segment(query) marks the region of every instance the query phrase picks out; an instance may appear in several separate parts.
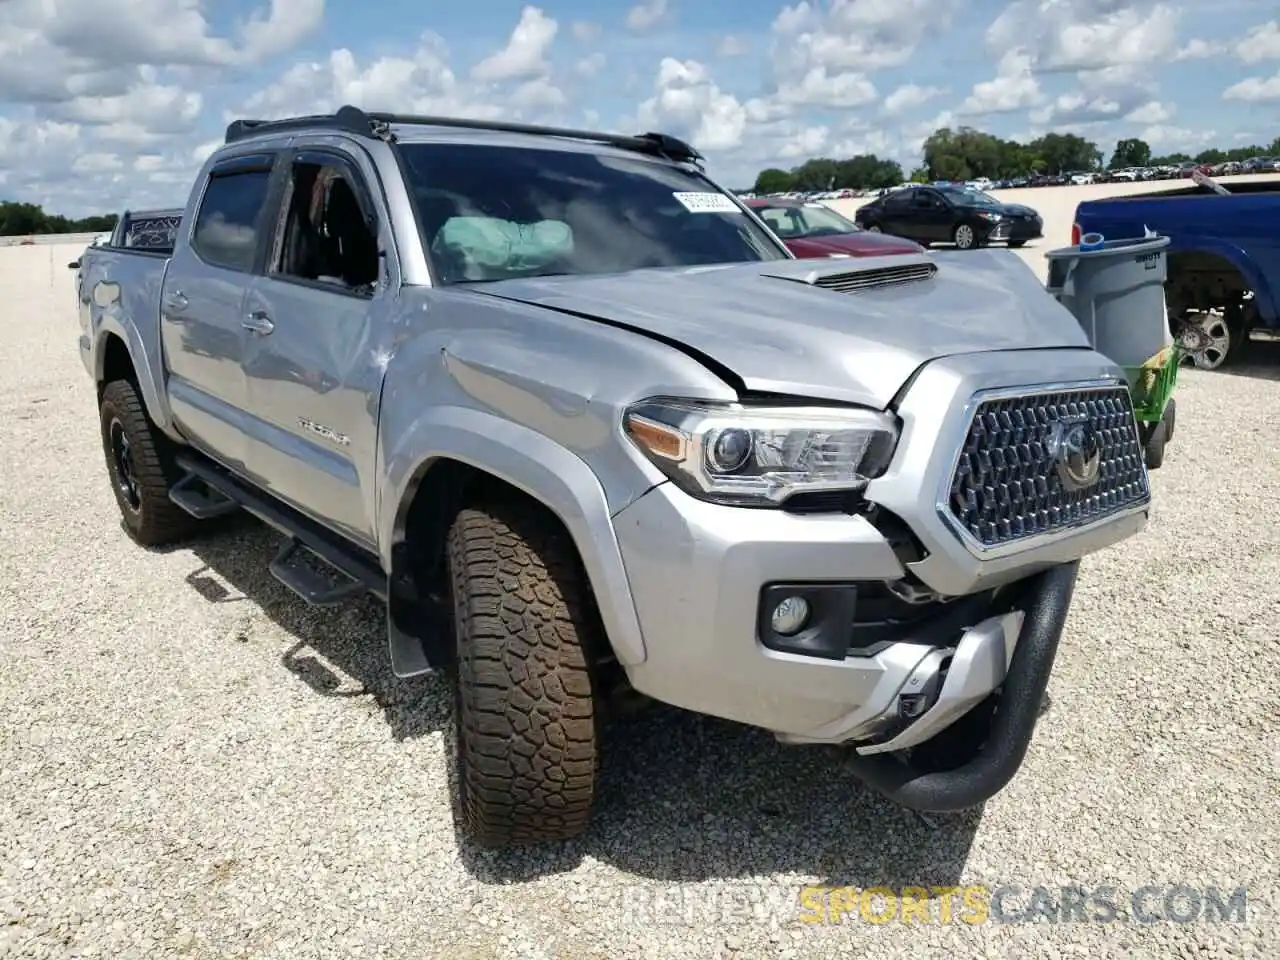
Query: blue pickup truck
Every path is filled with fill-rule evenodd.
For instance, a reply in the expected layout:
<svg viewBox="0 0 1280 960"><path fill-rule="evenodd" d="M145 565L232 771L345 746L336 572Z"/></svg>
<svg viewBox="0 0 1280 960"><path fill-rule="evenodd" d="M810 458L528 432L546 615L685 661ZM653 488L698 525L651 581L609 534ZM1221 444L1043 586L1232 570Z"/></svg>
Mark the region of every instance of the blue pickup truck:
<svg viewBox="0 0 1280 960"><path fill-rule="evenodd" d="M1170 237L1166 293L1171 329L1200 369L1214 369L1237 360L1252 332L1266 330L1280 333L1280 177L1276 178L1229 184L1227 196L1193 183L1162 191L1083 202L1076 207L1071 242L1075 245L1084 234L1099 233L1109 239L1141 237L1146 229Z"/></svg>

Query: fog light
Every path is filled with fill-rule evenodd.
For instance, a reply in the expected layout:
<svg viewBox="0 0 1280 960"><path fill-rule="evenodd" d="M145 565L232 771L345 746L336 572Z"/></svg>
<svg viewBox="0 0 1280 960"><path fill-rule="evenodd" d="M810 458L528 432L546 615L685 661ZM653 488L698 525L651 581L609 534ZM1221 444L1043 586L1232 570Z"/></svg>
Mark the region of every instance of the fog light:
<svg viewBox="0 0 1280 960"><path fill-rule="evenodd" d="M810 605L803 597L793 596L784 599L776 606L771 615L771 626L775 633L786 636L792 635L800 631L807 624L810 614Z"/></svg>

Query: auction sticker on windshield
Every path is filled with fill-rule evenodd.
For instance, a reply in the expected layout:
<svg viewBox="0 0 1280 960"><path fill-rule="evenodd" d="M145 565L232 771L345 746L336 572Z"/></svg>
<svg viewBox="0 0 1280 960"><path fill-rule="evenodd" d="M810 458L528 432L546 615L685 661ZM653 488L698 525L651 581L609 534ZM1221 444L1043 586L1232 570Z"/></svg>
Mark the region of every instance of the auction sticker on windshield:
<svg viewBox="0 0 1280 960"><path fill-rule="evenodd" d="M741 213L740 208L727 196L713 192L674 192L672 196L690 212L697 213Z"/></svg>

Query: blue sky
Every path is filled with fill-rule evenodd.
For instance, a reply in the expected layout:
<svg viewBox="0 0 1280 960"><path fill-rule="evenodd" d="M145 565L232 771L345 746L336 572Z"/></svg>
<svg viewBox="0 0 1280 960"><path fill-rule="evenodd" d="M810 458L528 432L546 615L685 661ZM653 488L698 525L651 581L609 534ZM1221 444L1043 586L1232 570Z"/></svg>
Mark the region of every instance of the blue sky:
<svg viewBox="0 0 1280 960"><path fill-rule="evenodd" d="M762 166L794 166L810 156L872 152L913 165L923 138L939 125L968 124L1006 136L1028 138L1050 130L1078 132L1108 150L1119 137L1141 136L1158 152L1270 141L1280 134L1280 10L1273 0L1227 0L1212 6L1133 0L824 0L814 3L747 0L729 7L676 0L591 4L578 0L485 0L430 4L405 0L225 0L216 4L185 0L6 0L0 27L0 197L29 200L75 215L131 203L179 203L200 160L220 137L228 117L313 112L351 101L373 108L485 115L623 130L658 129L688 137L709 155L711 172L730 186L747 186Z"/></svg>

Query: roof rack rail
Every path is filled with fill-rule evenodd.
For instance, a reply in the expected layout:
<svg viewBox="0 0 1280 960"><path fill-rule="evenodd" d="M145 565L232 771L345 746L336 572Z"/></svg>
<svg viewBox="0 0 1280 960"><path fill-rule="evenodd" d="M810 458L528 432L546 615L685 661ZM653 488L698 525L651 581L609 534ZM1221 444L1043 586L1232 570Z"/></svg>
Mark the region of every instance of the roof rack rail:
<svg viewBox="0 0 1280 960"><path fill-rule="evenodd" d="M596 142L617 148L666 158L678 162L698 163L704 156L686 142L666 134L651 132L635 135L625 135L521 123L464 118L374 112L368 113L354 106L344 105L332 114L306 116L273 120L240 119L231 122L226 129L225 142L230 143L253 136L304 130L329 129L368 138L392 139L389 124L423 125L547 136Z"/></svg>
<svg viewBox="0 0 1280 960"><path fill-rule="evenodd" d="M357 107L347 105L339 108L334 114L314 115L271 120L240 119L231 122L226 129L225 143L230 143L253 136L302 130L329 129L372 138L385 136L385 126Z"/></svg>
<svg viewBox="0 0 1280 960"><path fill-rule="evenodd" d="M388 113L370 113L368 118L377 122L437 126L547 136L596 142L627 150L665 157L678 162L694 162L703 159L703 155L686 142L666 134L651 132L635 135L625 135L503 121L424 115L415 115Z"/></svg>

